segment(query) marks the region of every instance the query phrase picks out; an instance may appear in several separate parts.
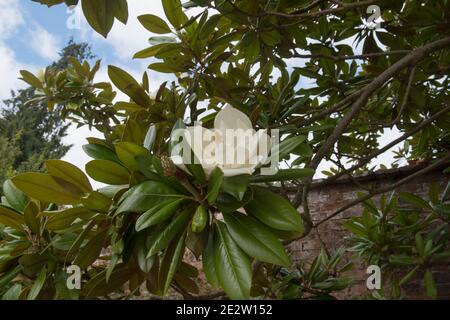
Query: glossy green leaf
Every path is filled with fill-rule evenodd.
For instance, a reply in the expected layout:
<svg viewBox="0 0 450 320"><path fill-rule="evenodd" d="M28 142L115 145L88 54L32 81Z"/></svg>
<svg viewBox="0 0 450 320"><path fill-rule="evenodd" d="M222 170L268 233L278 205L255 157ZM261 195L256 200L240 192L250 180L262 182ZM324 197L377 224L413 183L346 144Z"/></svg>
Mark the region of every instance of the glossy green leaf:
<svg viewBox="0 0 450 320"><path fill-rule="evenodd" d="M273 228L288 231L303 232L304 228L299 212L292 206L288 200L268 190L261 188L253 188L253 200L244 206L247 213L255 217L265 224Z"/></svg>
<svg viewBox="0 0 450 320"><path fill-rule="evenodd" d="M153 149L154 144L156 140L157 132L156 126L155 125L151 125L148 130L144 139L144 143L143 144L144 148L145 148L150 151Z"/></svg>
<svg viewBox="0 0 450 320"><path fill-rule="evenodd" d="M272 232L262 223L255 219L245 215L237 213L228 213L223 215L228 230L234 240L244 252L260 261L288 267L290 263L289 258L286 253L282 244Z"/></svg>
<svg viewBox="0 0 450 320"><path fill-rule="evenodd" d="M123 195L116 213L131 212L142 213L162 203L167 201L180 199L181 195L168 185L158 181L146 181L132 188Z"/></svg>
<svg viewBox="0 0 450 320"><path fill-rule="evenodd" d="M36 88L42 89L43 88L43 84L42 83L37 77L28 71L24 70L21 70L20 73L22 77L21 79L33 87Z"/></svg>
<svg viewBox="0 0 450 320"><path fill-rule="evenodd" d="M101 182L113 185L123 185L129 183L130 175L127 169L119 164L115 162L107 160L93 160L86 164L85 168L88 175L95 180Z"/></svg>
<svg viewBox="0 0 450 320"><path fill-rule="evenodd" d="M16 187L11 180L6 180L3 184L3 193L9 205L14 209L20 212L24 210L27 205L29 201L29 199L26 194L25 194Z"/></svg>
<svg viewBox="0 0 450 320"><path fill-rule="evenodd" d="M219 279L218 277L214 259L215 251L215 228L211 228L208 236L207 243L202 254L203 271L204 271L207 280L213 288L218 288L220 284L219 283Z"/></svg>
<svg viewBox="0 0 450 320"><path fill-rule="evenodd" d="M251 260L247 255L237 244L233 239L226 228L225 224L218 222L216 226L216 233L214 251L214 260L218 278L222 287L231 299L249 299L250 291L252 280Z"/></svg>
<svg viewBox="0 0 450 320"><path fill-rule="evenodd" d="M93 217L96 213L84 207L77 207L56 211L44 212L43 214L48 217L47 223L46 224L46 228L50 230L63 230L67 228L77 219L86 220Z"/></svg>
<svg viewBox="0 0 450 320"><path fill-rule="evenodd" d="M176 238L167 249L164 254L161 264L159 278L161 282L161 287L163 290L163 296L166 296L171 283L179 267L182 260L185 249L185 245L186 231L181 236Z"/></svg>
<svg viewBox="0 0 450 320"><path fill-rule="evenodd" d="M199 205L196 210L191 223L191 230L196 233L198 233L202 232L205 228L208 222L208 213L206 209L205 209L203 205Z"/></svg>
<svg viewBox="0 0 450 320"><path fill-rule="evenodd" d="M115 153L110 149L102 145L98 144L87 144L82 147L86 154L90 156L92 158L98 160L107 160L116 162L120 162L120 161Z"/></svg>
<svg viewBox="0 0 450 320"><path fill-rule="evenodd" d="M107 281L106 276L106 270L99 273L95 276L82 288L85 293L87 298L92 298L105 296L116 291L121 287L129 280L132 275L136 274L137 270L132 269L125 265L121 265L112 271L111 275Z"/></svg>
<svg viewBox="0 0 450 320"><path fill-rule="evenodd" d="M239 176L224 177L223 180L221 187L223 191L231 195L237 199L242 200L246 192L248 185L250 176L248 175L237 175Z"/></svg>

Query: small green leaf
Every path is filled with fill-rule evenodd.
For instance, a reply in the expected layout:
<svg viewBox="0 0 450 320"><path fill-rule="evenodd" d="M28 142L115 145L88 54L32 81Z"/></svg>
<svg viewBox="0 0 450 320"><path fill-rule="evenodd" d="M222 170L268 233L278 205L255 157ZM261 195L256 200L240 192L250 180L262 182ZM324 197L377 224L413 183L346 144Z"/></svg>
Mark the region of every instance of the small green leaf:
<svg viewBox="0 0 450 320"><path fill-rule="evenodd" d="M199 205L197 208L192 220L191 225L191 230L196 233L198 233L202 232L205 228L207 224L208 220L208 213L204 207L202 206L204 205Z"/></svg>
<svg viewBox="0 0 450 320"><path fill-rule="evenodd" d="M248 186L250 175L239 175L237 176L226 177L223 179L222 186L222 190L227 193L231 195L237 199L241 201L243 198L246 192Z"/></svg>
<svg viewBox="0 0 450 320"><path fill-rule="evenodd" d="M150 151L151 151L156 140L157 132L156 126L155 125L151 125L148 130L144 140L143 147Z"/></svg>
<svg viewBox="0 0 450 320"><path fill-rule="evenodd" d="M166 227L161 229L157 232L152 235L149 241L151 244L149 251L147 254L147 258L152 256L158 252L168 247L169 245L176 236L184 228L185 228L188 222L190 211L186 210L179 215Z"/></svg>
<svg viewBox="0 0 450 320"><path fill-rule="evenodd" d="M25 209L24 210L24 217L26 225L27 225L34 234L39 235L40 235L40 225L39 221L37 217L39 213L39 209L35 202L29 202Z"/></svg>
<svg viewBox="0 0 450 320"><path fill-rule="evenodd" d="M208 190L207 199L209 204L212 205L214 204L219 194L224 177L224 175L222 171L219 167L216 167L211 173L209 180L208 186Z"/></svg>
<svg viewBox="0 0 450 320"><path fill-rule="evenodd" d="M116 87L120 90L126 94L136 103L140 105L145 108L151 105L151 101L149 97L144 88L142 88L139 84L130 74L123 70L117 67L113 66L108 66L108 74L111 80Z"/></svg>
<svg viewBox="0 0 450 320"><path fill-rule="evenodd" d="M183 199L178 199L176 200L168 201L160 204L150 209L141 215L136 222L135 228L138 232L151 226L156 225L165 221L169 219L176 211L180 205Z"/></svg>
<svg viewBox="0 0 450 320"><path fill-rule="evenodd" d="M42 289L45 283L47 275L47 271L45 267L43 267L38 276L31 287L27 297L27 300L35 300L38 296Z"/></svg>
<svg viewBox="0 0 450 320"><path fill-rule="evenodd" d="M79 219L86 220L93 217L96 213L84 207L77 207L56 211L45 212L42 214L49 217L46 224L46 228L50 230L63 230L69 227L77 218Z"/></svg>
<svg viewBox="0 0 450 320"><path fill-rule="evenodd" d="M409 203L417 207L417 208L426 209L432 209L431 205L428 202L421 198L417 196L410 193L402 192L400 194L400 198L404 201Z"/></svg>
<svg viewBox="0 0 450 320"><path fill-rule="evenodd" d="M428 269L425 274L424 281L427 296L433 299L436 299L437 297L437 290L435 281L432 273L431 270Z"/></svg>

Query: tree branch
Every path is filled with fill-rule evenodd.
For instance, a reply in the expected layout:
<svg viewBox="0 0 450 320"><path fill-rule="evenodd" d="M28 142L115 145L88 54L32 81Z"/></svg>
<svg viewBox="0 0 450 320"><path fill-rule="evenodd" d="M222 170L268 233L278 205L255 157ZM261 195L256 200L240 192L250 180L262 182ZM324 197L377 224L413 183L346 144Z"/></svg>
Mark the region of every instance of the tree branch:
<svg viewBox="0 0 450 320"><path fill-rule="evenodd" d="M394 51L381 52L371 53L356 55L349 55L337 56L317 54L304 54L294 53L293 57L297 58L310 59L326 59L336 61L350 60L363 59L368 59L374 57L384 56L391 55L400 55L407 54L411 52L410 50L392 50Z"/></svg>
<svg viewBox="0 0 450 320"><path fill-rule="evenodd" d="M395 189L404 184L438 167L444 163L448 162L450 159L450 152L445 157L440 159L431 165L424 168L410 175L395 183L385 187L374 190L363 197L353 201L341 208L337 210L333 213L324 219L315 224L314 225L314 229L320 225L336 216L342 212L350 208L371 198L376 195L388 192Z"/></svg>
<svg viewBox="0 0 450 320"><path fill-rule="evenodd" d="M361 110L366 104L372 94L387 81L398 72L408 66L416 64L429 54L440 49L450 46L450 37L447 37L434 42L413 51L403 58L398 61L373 80L372 82L363 89L359 98L353 103L352 108L340 121L333 132L319 150L312 160L309 167L313 169L317 169L318 165L328 152L335 144L341 134L353 119Z"/></svg>

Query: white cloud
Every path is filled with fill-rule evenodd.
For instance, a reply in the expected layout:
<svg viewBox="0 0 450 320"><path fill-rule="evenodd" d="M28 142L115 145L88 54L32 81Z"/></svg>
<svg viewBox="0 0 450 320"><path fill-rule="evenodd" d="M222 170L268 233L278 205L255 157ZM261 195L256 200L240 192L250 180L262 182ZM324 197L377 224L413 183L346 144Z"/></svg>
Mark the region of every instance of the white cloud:
<svg viewBox="0 0 450 320"><path fill-rule="evenodd" d="M22 63L16 60L15 54L10 48L6 46L0 41L0 84L0 101L7 99L10 95L11 90L15 90L26 87L25 83L18 79L19 77L19 71L22 69L36 69L31 66Z"/></svg>
<svg viewBox="0 0 450 320"><path fill-rule="evenodd" d="M29 39L30 37L30 45L34 52L35 52L41 57L52 61L56 60L59 56L58 54L60 47L58 38L40 26L36 26L33 30L30 30Z"/></svg>
<svg viewBox="0 0 450 320"><path fill-rule="evenodd" d="M14 34L17 27L23 24L24 20L20 10L19 0L2 0L0 3L0 40L8 38Z"/></svg>

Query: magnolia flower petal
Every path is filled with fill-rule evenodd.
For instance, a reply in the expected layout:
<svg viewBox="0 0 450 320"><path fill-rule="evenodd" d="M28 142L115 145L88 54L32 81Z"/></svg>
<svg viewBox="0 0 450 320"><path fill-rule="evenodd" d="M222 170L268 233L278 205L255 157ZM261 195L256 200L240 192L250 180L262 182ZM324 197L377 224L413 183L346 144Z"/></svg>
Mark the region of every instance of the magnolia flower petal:
<svg viewBox="0 0 450 320"><path fill-rule="evenodd" d="M221 169L223 172L225 177L228 177L240 175L247 174L251 175L254 171L255 170L255 166L250 166L250 167L231 169L221 168Z"/></svg>
<svg viewBox="0 0 450 320"><path fill-rule="evenodd" d="M231 105L227 104L216 116L214 123L215 128L224 132L228 129L241 129L248 130L253 128L252 124L248 116L242 112L232 107Z"/></svg>

